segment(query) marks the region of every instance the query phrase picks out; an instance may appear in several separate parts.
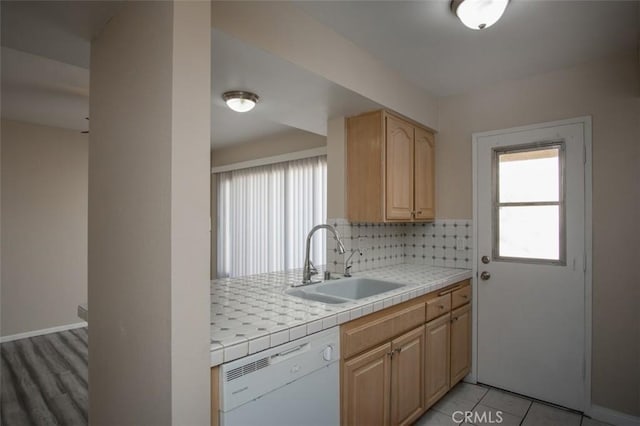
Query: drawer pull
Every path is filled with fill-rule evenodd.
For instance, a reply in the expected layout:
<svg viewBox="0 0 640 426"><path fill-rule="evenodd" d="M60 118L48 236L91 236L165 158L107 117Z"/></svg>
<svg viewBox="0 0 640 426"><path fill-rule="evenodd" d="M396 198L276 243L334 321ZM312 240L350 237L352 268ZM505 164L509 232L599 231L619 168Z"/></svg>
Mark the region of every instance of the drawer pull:
<svg viewBox="0 0 640 426"><path fill-rule="evenodd" d="M444 305L439 305L439 308L442 310L445 308Z"/></svg>
<svg viewBox="0 0 640 426"><path fill-rule="evenodd" d="M463 297L461 298L468 299L468 295L464 294L460 296Z"/></svg>
<svg viewBox="0 0 640 426"><path fill-rule="evenodd" d="M443 291L439 293L438 292L438 296L442 296L448 294L449 294L463 287L463 285L459 285L454 287Z"/></svg>

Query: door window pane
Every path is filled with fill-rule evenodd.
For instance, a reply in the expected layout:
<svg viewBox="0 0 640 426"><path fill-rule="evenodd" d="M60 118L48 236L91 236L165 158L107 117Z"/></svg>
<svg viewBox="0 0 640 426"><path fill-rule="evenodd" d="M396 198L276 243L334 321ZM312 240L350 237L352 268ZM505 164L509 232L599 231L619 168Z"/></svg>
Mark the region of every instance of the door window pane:
<svg viewBox="0 0 640 426"><path fill-rule="evenodd" d="M536 263L565 264L564 211L564 177L563 173L564 151L564 142L549 142L522 146L499 148L494 148L493 235L493 258L497 260Z"/></svg>
<svg viewBox="0 0 640 426"><path fill-rule="evenodd" d="M511 202L528 202L559 201L560 194L559 147L530 151L525 151L499 154L498 158L499 164L499 199L500 203Z"/></svg>
<svg viewBox="0 0 640 426"><path fill-rule="evenodd" d="M499 207L499 257L506 257L553 260L559 260L560 250L559 232L560 212L559 206L513 206L513 207Z"/></svg>

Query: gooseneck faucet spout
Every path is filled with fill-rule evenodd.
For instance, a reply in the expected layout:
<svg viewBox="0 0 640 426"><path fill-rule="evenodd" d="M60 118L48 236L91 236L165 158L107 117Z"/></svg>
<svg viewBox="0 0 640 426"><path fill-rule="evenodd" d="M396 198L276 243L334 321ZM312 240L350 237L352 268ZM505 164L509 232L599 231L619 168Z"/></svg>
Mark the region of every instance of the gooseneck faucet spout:
<svg viewBox="0 0 640 426"><path fill-rule="evenodd" d="M306 244L303 272L303 277L301 285L311 284L313 282L311 278L313 274L318 272L312 272L310 257L311 241L313 236L315 232L321 229L325 229L333 234L338 246L338 252L343 255L346 251L340 236L337 230L333 226L326 224L321 224L313 227L307 235Z"/></svg>

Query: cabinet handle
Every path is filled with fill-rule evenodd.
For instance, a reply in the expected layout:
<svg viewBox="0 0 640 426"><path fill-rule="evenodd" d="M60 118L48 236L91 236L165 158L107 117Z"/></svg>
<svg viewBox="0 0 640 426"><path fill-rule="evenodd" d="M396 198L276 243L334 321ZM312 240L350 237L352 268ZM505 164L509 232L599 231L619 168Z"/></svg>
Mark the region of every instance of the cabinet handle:
<svg viewBox="0 0 640 426"><path fill-rule="evenodd" d="M418 215L422 214L422 211L418 211L416 212Z"/></svg>
<svg viewBox="0 0 640 426"><path fill-rule="evenodd" d="M443 291L439 293L438 292L438 296L441 296L452 293L453 292L458 289L463 287L462 283L461 285L456 286L450 289Z"/></svg>
<svg viewBox="0 0 640 426"><path fill-rule="evenodd" d="M444 305L439 305L439 307L441 310L444 309Z"/></svg>
<svg viewBox="0 0 640 426"><path fill-rule="evenodd" d="M391 351L386 353L387 356L391 356L392 357L394 353L393 350Z"/></svg>
<svg viewBox="0 0 640 426"><path fill-rule="evenodd" d="M394 352L399 353L403 350L402 349L400 346L398 349L397 347L394 351Z"/></svg>
<svg viewBox="0 0 640 426"><path fill-rule="evenodd" d="M453 319L452 317L452 322L455 321L459 320L458 319L458 317L454 317Z"/></svg>
<svg viewBox="0 0 640 426"><path fill-rule="evenodd" d="M468 299L468 295L464 294L460 296L463 297L461 298Z"/></svg>

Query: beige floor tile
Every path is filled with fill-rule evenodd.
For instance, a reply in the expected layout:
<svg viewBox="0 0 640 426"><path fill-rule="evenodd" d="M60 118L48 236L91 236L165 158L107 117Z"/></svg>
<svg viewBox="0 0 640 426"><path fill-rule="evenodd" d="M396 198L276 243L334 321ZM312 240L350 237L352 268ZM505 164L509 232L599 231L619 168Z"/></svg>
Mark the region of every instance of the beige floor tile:
<svg viewBox="0 0 640 426"><path fill-rule="evenodd" d="M452 419L450 415L444 414L440 412L430 409L419 419L415 422L413 426L453 426L458 425Z"/></svg>
<svg viewBox="0 0 640 426"><path fill-rule="evenodd" d="M448 394L444 396L441 400L432 407L432 409L440 412L449 416L451 416L454 412L459 411L465 412L466 411L471 411L477 402L472 400L468 400L460 396L453 392L449 392Z"/></svg>
<svg viewBox="0 0 640 426"><path fill-rule="evenodd" d="M603 422L593 419L587 417L583 417L582 420L581 426L611 426L607 423Z"/></svg>
<svg viewBox="0 0 640 426"><path fill-rule="evenodd" d="M456 397L477 403L485 396L489 389L489 388L483 386L461 382L454 387L450 392L451 394L456 395Z"/></svg>
<svg viewBox="0 0 640 426"><path fill-rule="evenodd" d="M522 424L524 426L579 426L581 421L581 416L578 414L556 408L546 405L534 402L526 416Z"/></svg>
<svg viewBox="0 0 640 426"><path fill-rule="evenodd" d="M472 413L472 418L466 420L477 426L491 425L510 426L519 426L523 418L506 412L480 404L478 404L474 409Z"/></svg>
<svg viewBox="0 0 640 426"><path fill-rule="evenodd" d="M500 410L521 418L524 417L531 404L531 401L505 392L499 391L495 389L491 389L481 400L481 404Z"/></svg>

